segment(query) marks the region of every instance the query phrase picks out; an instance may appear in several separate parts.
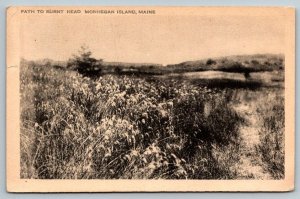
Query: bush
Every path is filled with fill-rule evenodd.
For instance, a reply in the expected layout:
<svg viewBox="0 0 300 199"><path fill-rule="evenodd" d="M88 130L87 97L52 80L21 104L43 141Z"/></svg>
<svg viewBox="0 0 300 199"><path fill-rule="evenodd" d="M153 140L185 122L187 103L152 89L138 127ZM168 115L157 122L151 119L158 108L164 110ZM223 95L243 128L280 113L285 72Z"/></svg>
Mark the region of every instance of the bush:
<svg viewBox="0 0 300 199"><path fill-rule="evenodd" d="M90 56L92 55L91 51L89 51L87 47L83 46L82 46L78 53L80 55L74 55L73 58L68 61L67 66L69 68L77 71L81 74L85 76L98 76L101 72L101 65L103 61L102 59L98 60Z"/></svg>
<svg viewBox="0 0 300 199"><path fill-rule="evenodd" d="M206 63L206 65L213 65L217 63L216 61L212 59L208 59Z"/></svg>

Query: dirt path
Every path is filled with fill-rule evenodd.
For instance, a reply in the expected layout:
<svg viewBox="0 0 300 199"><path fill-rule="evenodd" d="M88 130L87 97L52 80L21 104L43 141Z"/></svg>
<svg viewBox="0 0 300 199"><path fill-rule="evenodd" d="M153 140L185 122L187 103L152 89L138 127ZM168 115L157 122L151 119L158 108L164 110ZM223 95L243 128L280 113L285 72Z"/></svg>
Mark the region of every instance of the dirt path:
<svg viewBox="0 0 300 199"><path fill-rule="evenodd" d="M260 142L259 138L259 134L258 130L260 125L257 114L255 110L254 104L250 102L242 102L235 105L234 108L239 115L245 119L245 124L241 124L240 128L241 142L241 154L240 161L238 164L238 173L239 179L247 179L251 178L256 179L272 179L271 175L266 171L262 167L263 164L261 158L256 151L256 145Z"/></svg>

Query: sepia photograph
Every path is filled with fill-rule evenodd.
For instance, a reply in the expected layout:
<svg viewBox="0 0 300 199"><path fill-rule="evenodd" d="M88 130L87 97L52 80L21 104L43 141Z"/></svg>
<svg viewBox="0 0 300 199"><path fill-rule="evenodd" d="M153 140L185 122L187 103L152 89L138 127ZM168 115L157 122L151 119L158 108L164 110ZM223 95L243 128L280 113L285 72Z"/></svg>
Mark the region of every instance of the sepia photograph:
<svg viewBox="0 0 300 199"><path fill-rule="evenodd" d="M22 192L135 191L291 191L294 184L294 70L294 42L295 10L287 7L10 7L7 11L7 116L7 180L9 191Z"/></svg>

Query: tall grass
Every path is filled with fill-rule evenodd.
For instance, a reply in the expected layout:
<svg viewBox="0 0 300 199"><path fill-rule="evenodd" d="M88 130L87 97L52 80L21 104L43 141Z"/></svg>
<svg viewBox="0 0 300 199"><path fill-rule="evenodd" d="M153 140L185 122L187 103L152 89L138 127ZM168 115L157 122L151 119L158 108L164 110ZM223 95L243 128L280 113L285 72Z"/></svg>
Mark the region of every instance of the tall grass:
<svg viewBox="0 0 300 199"><path fill-rule="evenodd" d="M260 143L257 148L258 152L262 157L266 171L267 169L274 179L284 179L285 167L284 168L285 155L284 144L285 138L284 134L285 130L284 113L285 115L284 108L284 100L283 96L273 94L269 93L266 97L273 98L274 103L270 104L271 103L264 103L257 109L260 115L263 122L262 127L260 130Z"/></svg>
<svg viewBox="0 0 300 199"><path fill-rule="evenodd" d="M84 77L73 71L67 71L55 68L48 64L40 65L33 62L24 62L21 67L21 178L60 179L138 179L142 178L185 179L234 179L236 175L235 165L239 157L238 153L240 141L238 127L242 120L228 105L225 91L218 89L210 89L204 86L198 86L179 80L164 80L139 78L128 76L118 76L108 75L94 79Z"/></svg>

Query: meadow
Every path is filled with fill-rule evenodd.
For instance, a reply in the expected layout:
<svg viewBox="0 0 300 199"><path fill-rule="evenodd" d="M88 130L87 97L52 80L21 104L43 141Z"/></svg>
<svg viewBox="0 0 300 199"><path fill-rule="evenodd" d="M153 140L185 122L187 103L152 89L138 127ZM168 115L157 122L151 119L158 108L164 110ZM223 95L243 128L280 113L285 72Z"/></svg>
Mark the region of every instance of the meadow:
<svg viewBox="0 0 300 199"><path fill-rule="evenodd" d="M21 174L21 178L54 179L282 179L284 174L284 89L281 82L275 85L268 85L261 81L215 78L209 79L197 78L193 75L179 76L157 76L153 75L141 76L122 74L108 74L90 77L77 71L54 66L51 62L40 63L22 60L20 78L21 110Z"/></svg>

